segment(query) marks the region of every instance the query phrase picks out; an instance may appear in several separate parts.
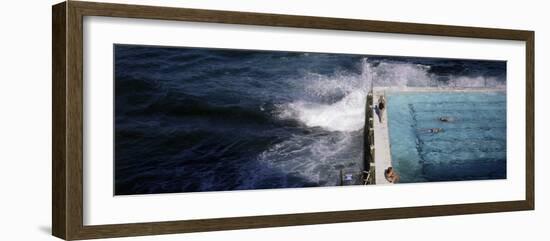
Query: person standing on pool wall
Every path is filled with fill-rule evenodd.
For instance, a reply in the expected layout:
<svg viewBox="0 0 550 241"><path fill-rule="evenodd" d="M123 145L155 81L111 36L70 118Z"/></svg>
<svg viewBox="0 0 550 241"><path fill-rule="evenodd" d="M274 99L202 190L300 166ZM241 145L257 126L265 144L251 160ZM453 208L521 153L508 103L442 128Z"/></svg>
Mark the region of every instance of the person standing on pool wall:
<svg viewBox="0 0 550 241"><path fill-rule="evenodd" d="M379 121L381 124L383 121L383 113L385 109L385 101L386 103L384 96L380 96L380 97L378 101L378 105L376 105L375 110L376 114L378 115Z"/></svg>

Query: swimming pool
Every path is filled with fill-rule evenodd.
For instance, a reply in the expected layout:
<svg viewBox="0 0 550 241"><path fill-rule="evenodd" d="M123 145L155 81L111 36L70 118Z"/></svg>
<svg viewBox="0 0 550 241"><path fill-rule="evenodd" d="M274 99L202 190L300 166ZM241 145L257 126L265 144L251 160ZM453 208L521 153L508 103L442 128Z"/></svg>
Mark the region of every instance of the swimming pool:
<svg viewBox="0 0 550 241"><path fill-rule="evenodd" d="M387 92L388 106L388 119L392 165L401 177L401 183L444 181L506 179L506 95L504 91L471 92L442 91L438 92Z"/></svg>

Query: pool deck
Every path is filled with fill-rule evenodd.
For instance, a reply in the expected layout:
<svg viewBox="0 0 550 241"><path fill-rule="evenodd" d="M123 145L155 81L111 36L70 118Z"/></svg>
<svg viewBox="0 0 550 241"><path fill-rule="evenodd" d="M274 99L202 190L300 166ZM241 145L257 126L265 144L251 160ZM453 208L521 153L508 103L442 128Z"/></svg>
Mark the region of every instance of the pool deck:
<svg viewBox="0 0 550 241"><path fill-rule="evenodd" d="M387 121L387 112L385 109L382 113L382 122L379 121L378 117L373 108L373 117L374 139L375 155L374 159L375 165L375 176L376 184L392 184L385 179L384 173L385 169L392 166L390 148L389 135ZM381 96L385 94L385 90L375 88L373 91L373 104L377 106L378 100Z"/></svg>

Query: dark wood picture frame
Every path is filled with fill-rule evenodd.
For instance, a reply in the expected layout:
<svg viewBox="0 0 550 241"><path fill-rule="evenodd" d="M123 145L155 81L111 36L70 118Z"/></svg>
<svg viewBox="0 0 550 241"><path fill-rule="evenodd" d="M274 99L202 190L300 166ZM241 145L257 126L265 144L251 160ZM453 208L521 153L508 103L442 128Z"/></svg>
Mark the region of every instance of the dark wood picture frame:
<svg viewBox="0 0 550 241"><path fill-rule="evenodd" d="M68 1L52 6L52 57L53 107L52 192L52 231L54 236L68 240L179 233L252 228L333 223L406 218L529 210L534 210L534 31L451 26L363 20L237 12L189 9L87 2ZM467 204L445 205L310 213L176 221L88 226L83 224L83 68L83 16L100 16L219 23L357 31L458 37L525 41L526 45L525 53L526 63L526 154L525 158L526 170L525 200Z"/></svg>

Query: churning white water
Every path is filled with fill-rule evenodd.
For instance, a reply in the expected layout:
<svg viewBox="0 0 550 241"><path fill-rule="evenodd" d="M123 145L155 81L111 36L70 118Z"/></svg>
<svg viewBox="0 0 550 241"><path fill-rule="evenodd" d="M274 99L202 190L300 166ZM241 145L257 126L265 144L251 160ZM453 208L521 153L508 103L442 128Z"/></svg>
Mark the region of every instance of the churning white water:
<svg viewBox="0 0 550 241"><path fill-rule="evenodd" d="M285 105L280 115L281 118L294 118L310 127L319 127L331 131L340 131L344 132L349 131L354 131L362 129L364 124L365 108L366 95L361 90L357 90L350 93L341 100L332 104L326 104L314 103L303 101L296 101Z"/></svg>

